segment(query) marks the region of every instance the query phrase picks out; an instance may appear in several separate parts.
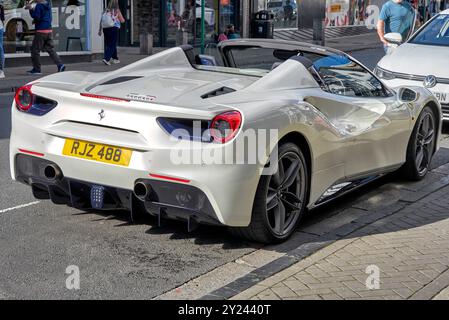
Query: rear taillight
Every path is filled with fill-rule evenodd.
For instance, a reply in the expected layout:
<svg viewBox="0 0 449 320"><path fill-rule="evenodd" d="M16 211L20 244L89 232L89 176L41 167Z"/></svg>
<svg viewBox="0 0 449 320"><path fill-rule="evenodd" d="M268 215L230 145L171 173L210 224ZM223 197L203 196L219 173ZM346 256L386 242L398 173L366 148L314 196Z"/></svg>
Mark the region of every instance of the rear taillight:
<svg viewBox="0 0 449 320"><path fill-rule="evenodd" d="M241 126L242 118L240 112L236 111L230 111L218 115L213 119L210 128L210 132L215 142L220 143L225 143L233 139L237 134Z"/></svg>
<svg viewBox="0 0 449 320"><path fill-rule="evenodd" d="M42 116L46 114L52 110L57 106L57 102L38 95L35 95L32 91L32 85L26 85L21 87L16 91L15 98L15 103L17 110L29 114L37 116Z"/></svg>
<svg viewBox="0 0 449 320"><path fill-rule="evenodd" d="M26 85L21 87L16 91L15 98L16 106L19 111L27 112L32 106L34 101L34 96L31 90L32 85Z"/></svg>

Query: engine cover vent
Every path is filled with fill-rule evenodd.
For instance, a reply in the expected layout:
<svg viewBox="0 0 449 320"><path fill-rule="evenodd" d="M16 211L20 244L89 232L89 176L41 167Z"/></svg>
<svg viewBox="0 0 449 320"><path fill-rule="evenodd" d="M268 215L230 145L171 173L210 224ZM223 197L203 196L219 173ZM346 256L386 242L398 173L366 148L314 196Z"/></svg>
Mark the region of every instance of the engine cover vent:
<svg viewBox="0 0 449 320"><path fill-rule="evenodd" d="M133 80L138 79L143 77L141 76L124 76L115 78L112 79L107 81L97 85L100 85L98 86L104 85L108 85L117 84Z"/></svg>
<svg viewBox="0 0 449 320"><path fill-rule="evenodd" d="M222 95L230 93L237 91L233 89L228 87L221 87L201 96L202 99L206 99Z"/></svg>

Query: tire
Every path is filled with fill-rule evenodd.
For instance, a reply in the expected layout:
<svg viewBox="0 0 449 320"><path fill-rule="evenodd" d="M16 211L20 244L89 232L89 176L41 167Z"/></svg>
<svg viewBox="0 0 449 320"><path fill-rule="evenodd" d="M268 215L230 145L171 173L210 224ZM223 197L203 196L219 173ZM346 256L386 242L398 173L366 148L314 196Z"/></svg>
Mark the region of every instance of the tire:
<svg viewBox="0 0 449 320"><path fill-rule="evenodd" d="M430 168L431 161L435 151L435 146L438 126L435 114L430 107L426 106L421 113L417 120L408 145L406 158L406 162L401 169L402 176L407 180L416 181L422 180L427 174Z"/></svg>
<svg viewBox="0 0 449 320"><path fill-rule="evenodd" d="M288 239L296 229L297 225L302 217L306 207L306 201L308 197L309 181L307 164L303 154L299 148L294 143L285 143L280 146L278 152L278 158L279 164L275 174L271 175L262 175L259 182L255 196L252 213L251 221L248 227L236 227L230 228L231 233L239 237L252 241L264 243L279 243ZM282 209L284 213L284 219L282 219ZM294 174L288 175L289 172Z"/></svg>

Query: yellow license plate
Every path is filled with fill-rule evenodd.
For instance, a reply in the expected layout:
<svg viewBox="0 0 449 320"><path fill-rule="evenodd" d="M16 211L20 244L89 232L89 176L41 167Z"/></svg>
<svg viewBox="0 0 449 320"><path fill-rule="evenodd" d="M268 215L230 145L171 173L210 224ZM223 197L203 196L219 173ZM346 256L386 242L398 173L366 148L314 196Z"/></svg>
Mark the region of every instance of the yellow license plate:
<svg viewBox="0 0 449 320"><path fill-rule="evenodd" d="M132 155L132 150L130 149L118 147L85 141L70 139L66 139L65 144L63 150L63 155L102 162L112 164L123 166L128 166Z"/></svg>

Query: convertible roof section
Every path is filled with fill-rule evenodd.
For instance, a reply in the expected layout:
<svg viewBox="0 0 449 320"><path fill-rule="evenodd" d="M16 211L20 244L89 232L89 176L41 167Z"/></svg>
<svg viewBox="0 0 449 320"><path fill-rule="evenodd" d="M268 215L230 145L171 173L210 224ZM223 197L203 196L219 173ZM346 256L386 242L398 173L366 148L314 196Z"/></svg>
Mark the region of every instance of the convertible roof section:
<svg viewBox="0 0 449 320"><path fill-rule="evenodd" d="M284 50L295 50L306 51L312 53L324 55L345 55L345 53L341 51L327 47L320 46L302 42L290 41L286 40L268 39L237 39L235 40L231 40L223 41L219 43L218 48L222 53L230 49L237 47L251 47L270 48L274 48Z"/></svg>
<svg viewBox="0 0 449 320"><path fill-rule="evenodd" d="M307 63L311 63L308 59L301 57L296 57L296 56L289 59L266 75L243 90L244 91L254 91L263 92L277 90L306 89L304 88L319 88L318 84L311 74L308 69L310 67Z"/></svg>

